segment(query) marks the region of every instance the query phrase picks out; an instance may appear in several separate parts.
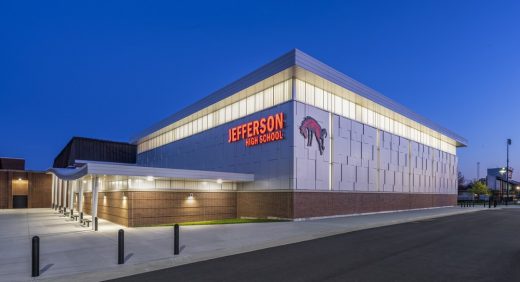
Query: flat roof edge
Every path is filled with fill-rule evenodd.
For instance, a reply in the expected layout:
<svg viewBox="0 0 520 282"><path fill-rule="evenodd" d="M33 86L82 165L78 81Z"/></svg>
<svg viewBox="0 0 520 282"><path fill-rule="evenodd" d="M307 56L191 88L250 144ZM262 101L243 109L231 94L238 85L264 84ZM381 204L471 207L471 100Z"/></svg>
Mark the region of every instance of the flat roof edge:
<svg viewBox="0 0 520 282"><path fill-rule="evenodd" d="M429 119L416 113L405 106L352 78L307 54L299 50L295 50L296 57L295 61L296 65L319 76L353 92L404 116L441 133L454 140L458 143L458 147L463 147L467 146L468 142L465 138L446 128L441 126Z"/></svg>
<svg viewBox="0 0 520 282"><path fill-rule="evenodd" d="M137 134L134 138L131 139L131 143L135 144L141 139L154 132L169 125L174 122L228 97L267 78L268 78L295 65L295 57L296 49L293 49L268 63L227 85L175 113L165 118Z"/></svg>
<svg viewBox="0 0 520 282"><path fill-rule="evenodd" d="M291 67L298 66L338 85L354 92L363 97L430 128L456 141L458 147L464 147L468 145L467 139L421 115L416 113L386 96L320 61L298 49L294 49L279 57L222 88L218 90L185 108L169 116L141 132L131 139L131 143L135 144L141 139L152 133L204 108L228 97L267 78Z"/></svg>

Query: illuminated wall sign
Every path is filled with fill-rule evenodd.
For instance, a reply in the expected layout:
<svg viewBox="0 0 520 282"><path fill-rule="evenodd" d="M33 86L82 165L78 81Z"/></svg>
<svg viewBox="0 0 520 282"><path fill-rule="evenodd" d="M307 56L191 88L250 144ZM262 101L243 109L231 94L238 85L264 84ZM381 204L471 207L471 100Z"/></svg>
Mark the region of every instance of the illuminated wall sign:
<svg viewBox="0 0 520 282"><path fill-rule="evenodd" d="M248 147L270 142L282 140L284 139L283 128L285 127L284 114L282 112L273 115L236 126L228 130L228 143L238 142L236 141L244 140L246 146Z"/></svg>
<svg viewBox="0 0 520 282"><path fill-rule="evenodd" d="M327 133L326 129L322 128L320 124L313 118L307 115L303 120L299 129L301 134L307 141L307 146L312 146L313 135L318 143L318 148L321 156L323 152L325 149L324 142L324 138L327 137Z"/></svg>

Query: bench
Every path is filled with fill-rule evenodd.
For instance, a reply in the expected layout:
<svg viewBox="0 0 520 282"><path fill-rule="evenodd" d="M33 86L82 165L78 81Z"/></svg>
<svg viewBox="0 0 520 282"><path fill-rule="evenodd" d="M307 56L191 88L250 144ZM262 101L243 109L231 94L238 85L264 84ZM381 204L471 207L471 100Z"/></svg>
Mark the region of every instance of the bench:
<svg viewBox="0 0 520 282"><path fill-rule="evenodd" d="M83 219L82 224L87 226L88 227L89 227L91 222L93 221L89 219Z"/></svg>
<svg viewBox="0 0 520 282"><path fill-rule="evenodd" d="M72 215L72 219L73 217L74 221L78 221L77 220L79 216L80 215Z"/></svg>
<svg viewBox="0 0 520 282"><path fill-rule="evenodd" d="M62 214L66 217L69 216L70 212L64 212L64 214Z"/></svg>

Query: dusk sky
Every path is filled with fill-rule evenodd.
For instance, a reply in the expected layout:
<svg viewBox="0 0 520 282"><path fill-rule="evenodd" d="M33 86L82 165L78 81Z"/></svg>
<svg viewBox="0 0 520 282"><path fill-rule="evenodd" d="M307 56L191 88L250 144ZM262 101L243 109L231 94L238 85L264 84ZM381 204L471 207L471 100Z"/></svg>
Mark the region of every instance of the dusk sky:
<svg viewBox="0 0 520 282"><path fill-rule="evenodd" d="M301 50L445 127L468 139L469 147L458 149L460 163L459 168L468 179L476 178L476 161L481 163L480 177L484 177L486 168L506 165L506 138L514 140L510 150L511 166L517 169L512 178L520 179L520 23L520 1L257 1L210 2L186 1L60 1L3 1L0 5L0 156L25 158L29 169L44 170L51 166L53 159L73 135L112 140L127 141L152 124L202 98L294 48Z"/></svg>

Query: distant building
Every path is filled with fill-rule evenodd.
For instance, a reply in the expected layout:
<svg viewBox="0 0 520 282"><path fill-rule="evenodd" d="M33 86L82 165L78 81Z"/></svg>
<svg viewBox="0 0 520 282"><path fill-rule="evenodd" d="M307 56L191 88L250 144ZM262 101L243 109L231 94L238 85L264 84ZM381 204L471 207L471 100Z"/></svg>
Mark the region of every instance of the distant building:
<svg viewBox="0 0 520 282"><path fill-rule="evenodd" d="M131 164L136 162L136 158L137 146L129 143L95 139L82 137L73 137L54 160L53 167L56 168L61 168L74 167L77 160L99 161L121 163L129 163Z"/></svg>
<svg viewBox="0 0 520 282"><path fill-rule="evenodd" d="M25 170L25 160L14 158L0 158L0 209L17 208L46 208L51 207L51 186L52 176L43 171L29 171Z"/></svg>
<svg viewBox="0 0 520 282"><path fill-rule="evenodd" d="M512 180L513 173L513 169L509 167L509 181L506 181L505 168L492 168L487 170L486 183L488 187L499 200L505 200L507 193L507 189L509 189L509 200L512 200L516 198L517 191L520 189L520 182Z"/></svg>

